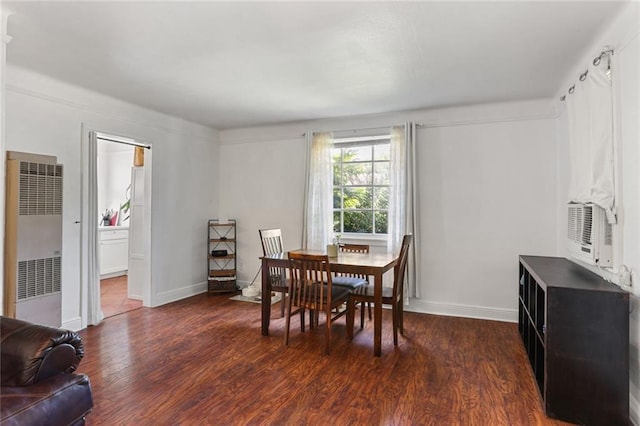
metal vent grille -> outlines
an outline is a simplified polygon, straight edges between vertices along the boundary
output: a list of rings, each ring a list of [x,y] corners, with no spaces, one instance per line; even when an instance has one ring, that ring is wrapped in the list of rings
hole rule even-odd
[[[571,240],[583,243],[584,244],[591,244],[592,240],[593,207],[594,206],[585,205],[587,206],[580,205],[578,206],[569,206],[568,236]]]
[[[19,193],[19,215],[62,215],[62,165],[27,162],[20,162]]]
[[[54,257],[52,258],[37,259],[18,262],[18,271],[17,294],[16,296],[17,300],[23,300],[35,297],[56,293],[61,291],[61,257]]]

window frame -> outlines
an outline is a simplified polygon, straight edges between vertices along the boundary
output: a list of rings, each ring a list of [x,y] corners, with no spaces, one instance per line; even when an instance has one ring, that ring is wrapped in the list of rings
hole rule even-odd
[[[383,233],[377,233],[375,228],[376,224],[376,212],[386,212],[388,221],[389,207],[388,205],[386,209],[375,209],[375,192],[376,188],[386,188],[389,192],[391,188],[390,182],[384,185],[376,184],[374,177],[376,163],[386,163],[391,169],[391,158],[384,160],[375,160],[374,145],[386,145],[390,147],[391,141],[391,134],[383,134],[374,136],[334,138],[331,157],[332,161],[332,195],[337,187],[339,188],[344,200],[344,188],[355,187],[364,187],[371,188],[372,194],[372,199],[371,208],[367,209],[345,209],[343,204],[340,208],[331,207],[332,219],[336,212],[340,212],[340,224],[341,230],[337,231],[332,227],[333,232],[341,235],[343,240],[352,240],[356,239],[374,241],[381,241],[388,239],[388,222],[387,223],[387,232]],[[349,148],[352,147],[371,147],[372,151],[371,160],[346,162],[346,164],[371,164],[371,183],[367,185],[345,185],[340,179],[340,185],[335,185],[335,177],[333,173],[335,164],[333,150],[338,149]],[[372,216],[372,233],[344,232],[344,215],[345,211],[356,211],[371,212]],[[341,152],[340,161],[340,171],[342,173],[345,162],[343,160],[343,152]]]

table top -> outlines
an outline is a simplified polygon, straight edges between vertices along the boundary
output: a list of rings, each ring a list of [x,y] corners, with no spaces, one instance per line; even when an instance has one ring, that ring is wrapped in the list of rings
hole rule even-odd
[[[398,254],[384,253],[362,253],[340,252],[337,257],[329,257],[330,266],[342,266],[379,269],[386,270],[394,266],[398,258]],[[318,250],[295,249],[290,251],[296,253],[322,255],[326,255],[326,251]],[[277,260],[288,260],[288,252],[283,253],[278,253],[268,256],[262,258]]]

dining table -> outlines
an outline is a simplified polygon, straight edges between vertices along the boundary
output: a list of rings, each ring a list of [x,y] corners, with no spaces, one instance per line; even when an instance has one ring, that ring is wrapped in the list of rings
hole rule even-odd
[[[330,269],[332,273],[360,274],[373,277],[374,299],[373,315],[374,327],[374,356],[381,356],[382,328],[382,295],[383,275],[394,267],[398,260],[398,254],[386,253],[357,253],[339,252],[336,257],[329,257]],[[289,251],[261,257],[262,265],[262,296],[261,300],[262,330],[262,335],[268,336],[271,313],[271,297],[267,296],[271,294],[271,285],[269,277],[269,268],[288,268],[290,263],[288,257]],[[297,249],[289,252],[306,254],[325,255],[326,252],[319,250]]]

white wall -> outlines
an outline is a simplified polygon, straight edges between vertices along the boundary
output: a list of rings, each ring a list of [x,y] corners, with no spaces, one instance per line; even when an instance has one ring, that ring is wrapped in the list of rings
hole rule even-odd
[[[517,270],[519,254],[556,254],[556,160],[555,122],[551,101],[537,101],[420,111],[334,120],[324,120],[298,124],[220,131],[220,207],[227,215],[239,219],[239,281],[245,284],[252,280],[259,267],[260,246],[258,228],[279,227],[283,229],[285,249],[298,248],[301,241],[305,151],[303,133],[307,130],[338,130],[395,125],[410,119],[422,124],[418,132],[418,169],[420,184],[421,223],[420,298],[412,301],[409,310],[513,321],[517,321]]]
[[[80,299],[88,293],[80,282],[81,244],[80,225],[74,222],[81,220],[81,126],[85,126],[105,133],[126,136],[152,144],[153,158],[151,242],[152,305],[158,305],[206,291],[206,221],[217,209],[218,189],[215,183],[218,175],[217,145],[217,132],[207,128],[129,104],[19,68],[7,66],[6,119],[6,149],[54,155],[64,165],[63,212],[62,322],[64,327],[78,329],[82,324]]]
[[[640,132],[639,128],[640,106],[640,2],[631,2],[620,14],[596,39],[595,43],[588,47],[580,61],[575,64],[574,71],[566,76],[565,88],[569,88],[594,57],[598,55],[605,45],[614,48],[612,63],[614,87],[614,132],[617,152],[616,201],[618,224],[614,226],[614,265],[613,274],[606,273],[614,282],[618,282],[618,267],[624,265],[632,270],[633,288],[627,289],[630,293],[631,310],[629,322],[630,328],[630,398],[631,419],[640,426],[640,207],[640,175],[638,168],[640,161]],[[560,113],[558,121],[558,157],[560,173],[558,183],[558,214],[559,226],[563,231],[557,236],[562,243],[562,255],[566,255],[566,246],[564,237],[566,233],[566,213],[565,206],[567,199],[569,176],[568,121],[564,104],[558,102],[557,107]],[[599,273],[598,269],[591,268],[594,272]]]

